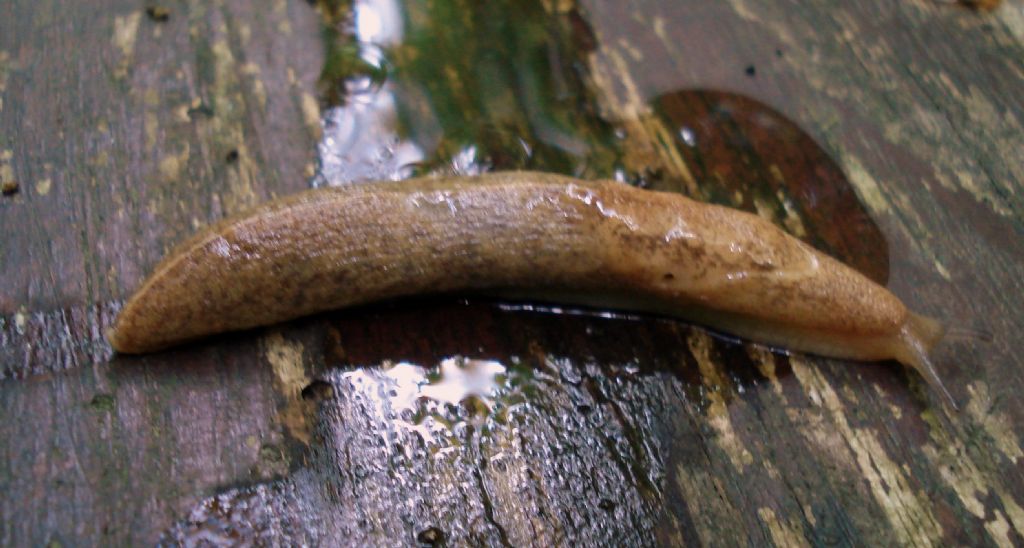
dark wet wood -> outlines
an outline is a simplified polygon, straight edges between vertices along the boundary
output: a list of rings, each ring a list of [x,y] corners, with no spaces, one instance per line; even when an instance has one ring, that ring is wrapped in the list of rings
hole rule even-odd
[[[0,179],[18,181],[19,192],[0,197],[0,494],[0,545],[134,544],[211,535],[263,538],[272,542],[487,543],[1018,545],[1024,542],[1023,364],[1018,341],[1024,307],[1024,127],[1024,25],[1018,0],[987,14],[926,1],[818,3],[635,0],[543,3],[557,41],[577,44],[589,108],[628,139],[593,170],[619,163],[640,182],[756,210],[880,278],[918,311],[993,333],[992,343],[971,339],[950,342],[938,353],[938,367],[965,409],[953,415],[938,407],[917,378],[891,364],[867,365],[769,353],[673,321],[548,314],[438,298],[341,312],[142,358],[113,357],[101,337],[119,303],[169,247],[200,225],[256,202],[307,187],[318,137],[317,80],[323,67],[322,18],[305,1],[233,0],[205,3],[167,2],[168,20],[150,17],[140,2],[15,1],[0,7]],[[418,436],[402,429],[346,371],[404,360],[430,367],[453,354],[520,364],[516,387],[532,405],[509,412],[509,426],[462,428],[442,458],[419,456]],[[720,90],[752,97],[770,107],[754,120],[725,117],[732,131],[696,128],[720,95],[693,90]],[[800,155],[763,127],[772,115],[803,129],[788,141],[822,147]],[[693,124],[696,148],[678,131]],[[744,191],[734,177],[758,178]],[[474,407],[457,412],[472,426]]]

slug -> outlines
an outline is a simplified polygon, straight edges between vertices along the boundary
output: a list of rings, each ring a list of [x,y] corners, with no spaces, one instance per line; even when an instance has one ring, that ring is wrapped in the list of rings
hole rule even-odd
[[[271,324],[331,309],[422,293],[517,290],[564,302],[605,304],[672,315],[762,343],[830,357],[867,361],[894,359],[916,370],[955,407],[927,355],[944,333],[939,323],[909,311],[890,291],[753,214],[693,201],[679,194],[638,189],[615,181],[586,181],[545,173],[509,172],[470,177],[428,178],[306,191],[268,204],[205,229],[167,256],[122,309],[108,338],[119,353],[151,352],[213,334]]]

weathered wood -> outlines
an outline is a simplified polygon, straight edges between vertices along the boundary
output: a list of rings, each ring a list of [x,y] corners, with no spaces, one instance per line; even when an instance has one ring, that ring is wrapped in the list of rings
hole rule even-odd
[[[170,15],[166,23],[150,20],[139,2],[5,2],[0,8],[0,154],[4,159],[3,176],[21,181],[21,192],[0,202],[0,274],[0,324],[3,427],[0,464],[0,544],[123,544],[154,541],[166,527],[219,485],[283,473],[281,461],[262,458],[283,442],[273,417],[279,399],[269,370],[244,366],[259,354],[257,346],[247,342],[237,349],[142,360],[126,365],[110,358],[102,333],[125,294],[167,250],[196,226],[265,198],[303,188],[315,160],[314,146],[319,130],[314,86],[321,64],[318,17],[302,2],[169,3]]]
[[[1023,201],[1024,31],[1019,0],[986,14],[934,2],[614,1],[477,3],[458,0],[403,5],[403,39],[376,47],[385,62],[364,60],[345,3],[260,0],[167,3],[168,21],[153,20],[138,3],[17,2],[0,5],[0,179],[19,181],[19,193],[0,197],[0,441],[0,545],[133,544],[164,541],[253,539],[270,544],[667,544],[1018,545],[1024,543],[1019,331],[1024,307]],[[754,210],[883,281],[916,309],[994,336],[949,342],[938,355],[939,368],[965,409],[950,416],[915,377],[893,364],[868,365],[768,352],[673,320],[582,313],[557,314],[485,301],[436,298],[342,311],[141,358],[113,357],[101,336],[123,298],[169,247],[200,225],[261,200],[305,188],[313,173],[319,126],[317,77],[324,72],[319,96],[348,101],[327,120],[373,122],[351,141],[322,141],[319,185],[423,171],[526,167],[619,178]],[[411,403],[400,396],[417,382],[438,391],[476,366],[493,392],[448,405],[441,394]],[[412,167],[402,150],[420,153]],[[328,140],[342,131],[328,123]]]

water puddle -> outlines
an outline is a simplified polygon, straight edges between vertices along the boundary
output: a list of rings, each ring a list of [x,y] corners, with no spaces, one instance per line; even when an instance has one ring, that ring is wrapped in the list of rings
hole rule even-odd
[[[677,430],[677,410],[664,406],[664,397],[682,388],[675,375],[646,373],[637,361],[606,365],[549,354],[527,360],[450,357],[426,367],[407,362],[384,363],[376,367],[333,369],[322,373],[314,391],[322,395],[315,418],[317,440],[303,460],[309,464],[277,482],[227,490],[198,504],[188,516],[165,533],[165,543],[205,542],[218,546],[249,542],[301,542],[315,534],[315,543],[437,542],[439,538],[454,544],[521,544],[533,540],[547,544],[571,538],[586,543],[613,537],[649,544],[659,511],[667,446],[658,433]],[[508,526],[508,516],[534,516],[541,535]],[[304,523],[308,532],[294,530],[294,523]]]
[[[329,84],[323,98],[330,107],[325,114],[319,171],[313,186],[337,185],[366,180],[403,178],[427,173],[470,174],[503,169],[545,169],[593,177],[610,170],[616,160],[614,129],[592,113],[580,111],[581,74],[579,44],[591,42],[579,39],[581,18],[553,17],[541,3],[502,1],[485,5],[458,2],[421,4],[384,0],[359,0],[352,4],[351,19],[327,20],[327,25],[336,31],[325,33],[328,59],[348,59],[332,63],[338,70],[324,70]],[[497,13],[515,14],[515,22],[493,16]]]
[[[512,390],[515,384],[508,368],[497,361],[455,357],[442,360],[436,367],[428,368],[408,363],[384,363],[380,368],[361,368],[341,374],[341,391],[356,393],[352,397],[378,402],[378,416],[391,418],[393,428],[417,433],[427,446],[443,449],[467,424],[485,428],[488,420],[506,418],[508,412],[524,399]]]

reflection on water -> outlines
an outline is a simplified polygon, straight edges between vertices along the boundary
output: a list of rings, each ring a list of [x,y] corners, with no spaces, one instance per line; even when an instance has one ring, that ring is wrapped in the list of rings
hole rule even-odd
[[[320,151],[320,167],[314,186],[337,185],[372,179],[397,179],[425,173],[472,174],[501,169],[541,169],[591,177],[610,176],[618,159],[613,128],[594,113],[586,84],[582,48],[592,47],[592,40],[578,37],[589,32],[576,11],[549,13],[541,3],[504,0],[481,5],[473,2],[401,3],[391,0],[359,0],[352,5],[352,25],[345,26],[343,18],[331,18],[329,24],[350,32],[326,32],[330,71],[325,69],[327,109]],[[515,13],[516,24],[494,14]]]
[[[583,308],[542,303],[508,302],[499,302],[497,305],[499,309],[511,312],[536,312],[561,315],[571,315],[637,321],[649,320],[650,318],[641,314],[617,310],[606,310],[590,308]]]
[[[522,398],[513,396],[512,385],[506,367],[497,361],[455,357],[442,360],[437,367],[429,369],[408,363],[385,363],[381,368],[360,368],[341,374],[343,390],[352,393],[353,397],[377,403],[379,416],[390,419],[394,428],[415,432],[429,445],[436,445],[441,439],[452,437],[462,422],[468,421],[480,427],[495,414],[505,415]],[[469,411],[468,415],[456,410],[460,407]]]
[[[404,22],[399,4],[394,0],[359,0],[352,5],[355,44],[340,44],[333,42],[342,38],[331,31],[327,35],[329,53],[335,50],[337,56],[356,55],[362,64],[359,70],[342,69],[340,74],[325,70],[325,78],[342,78],[342,82],[329,82],[340,87],[335,98],[343,103],[327,109],[322,120],[323,134],[319,147],[319,172],[313,182],[314,186],[347,184],[354,181],[400,179],[408,177],[412,172],[406,167],[421,162],[425,156],[417,143],[401,137],[398,132],[398,113],[394,90],[395,84],[388,76],[392,70],[385,50],[402,42]]]
[[[399,44],[402,40],[404,23],[401,8],[396,0],[359,0],[354,3],[352,8],[354,16],[356,37],[362,44],[375,44],[379,46],[390,46]]]
[[[314,186],[335,186],[358,181],[395,180],[406,178],[412,174],[408,166],[422,161],[423,153],[415,144],[400,139],[392,129],[395,115],[393,96],[385,91],[375,92],[368,101],[354,101],[345,106],[331,109],[325,113],[323,123],[323,136],[319,148],[319,172],[313,182]]]
[[[481,399],[489,410],[493,407],[492,399],[498,395],[501,379],[505,376],[506,368],[496,361],[482,360],[464,360],[446,359],[441,364],[434,380],[425,384],[420,384],[420,395],[431,400],[456,405],[471,396]]]

